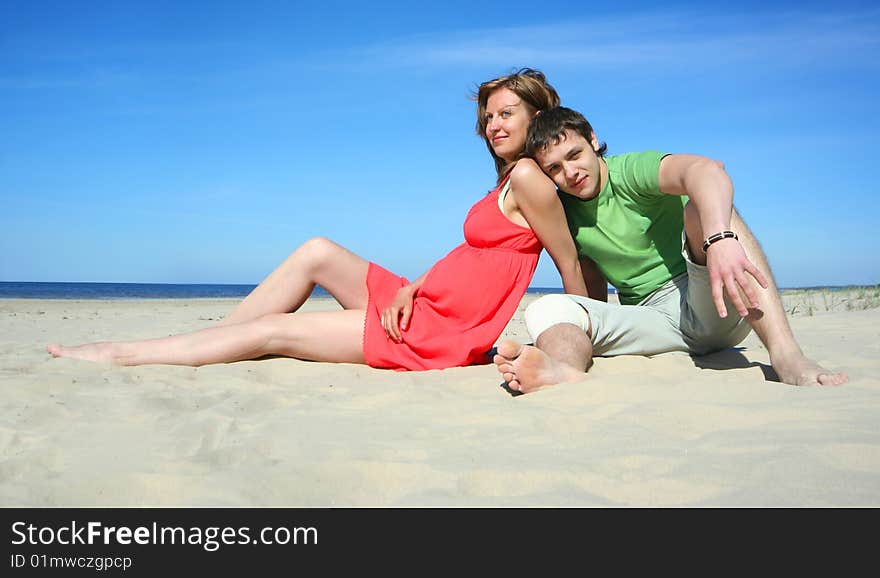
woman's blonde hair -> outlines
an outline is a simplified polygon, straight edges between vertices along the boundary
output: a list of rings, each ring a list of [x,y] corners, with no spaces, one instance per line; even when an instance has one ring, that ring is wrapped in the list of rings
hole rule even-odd
[[[517,95],[530,108],[532,113],[543,111],[560,105],[560,99],[555,89],[547,82],[544,74],[537,70],[529,68],[522,68],[514,73],[481,83],[473,97],[478,104],[477,115],[476,132],[486,143],[488,149],[494,160],[499,184],[510,171],[518,158],[509,163],[495,154],[492,146],[486,135],[487,122],[486,115],[487,102],[492,93],[501,88],[506,88]]]

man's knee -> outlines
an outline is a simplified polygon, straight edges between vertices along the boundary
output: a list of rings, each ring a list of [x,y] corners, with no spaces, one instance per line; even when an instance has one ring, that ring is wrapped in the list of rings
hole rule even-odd
[[[700,219],[698,210],[692,201],[689,200],[684,207],[684,220],[686,225],[691,225],[700,226]]]
[[[591,331],[590,317],[585,309],[568,296],[560,294],[549,294],[536,300],[527,307],[524,316],[526,326],[533,339],[537,339],[544,332],[555,325],[564,324],[573,324],[586,335],[590,335]]]
[[[684,211],[684,226],[688,252],[692,261],[701,265],[706,265],[705,256],[702,250],[702,244],[705,236],[703,232],[699,214],[697,209],[693,202],[689,201],[685,206]]]
[[[737,223],[744,227],[746,226],[742,217],[736,207],[732,205],[731,212],[731,220],[732,224]]]

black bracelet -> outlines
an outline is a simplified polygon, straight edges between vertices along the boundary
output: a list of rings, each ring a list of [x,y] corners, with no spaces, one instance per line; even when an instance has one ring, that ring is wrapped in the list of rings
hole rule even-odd
[[[710,245],[720,240],[728,238],[732,238],[738,240],[738,237],[734,231],[726,230],[707,237],[702,246],[703,253],[706,253]]]

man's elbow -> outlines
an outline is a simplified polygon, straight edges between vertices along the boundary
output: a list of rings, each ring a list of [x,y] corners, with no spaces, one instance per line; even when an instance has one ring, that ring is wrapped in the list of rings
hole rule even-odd
[[[725,165],[722,161],[703,156],[696,157],[694,165],[703,169],[708,168],[714,170],[718,170],[725,171],[726,169]]]
[[[697,161],[693,163],[685,175],[684,184],[686,189],[689,189],[688,184],[693,184],[692,179],[700,179],[711,175],[717,177],[729,177],[726,171],[725,164],[721,161],[705,157],[700,157]]]

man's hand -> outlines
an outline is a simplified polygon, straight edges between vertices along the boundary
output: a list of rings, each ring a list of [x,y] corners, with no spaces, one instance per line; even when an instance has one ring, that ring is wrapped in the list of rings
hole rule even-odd
[[[720,317],[727,317],[727,311],[724,301],[725,291],[741,316],[745,318],[748,314],[748,307],[743,301],[744,295],[752,308],[759,308],[759,302],[754,286],[750,281],[749,275],[755,279],[762,288],[766,289],[768,285],[766,279],[759,269],[749,260],[738,240],[730,238],[718,241],[710,245],[707,250],[707,262],[713,299]]]
[[[399,290],[395,298],[392,302],[383,312],[381,318],[382,325],[388,337],[399,343],[401,340],[400,329],[407,330],[412,312],[415,290],[411,285],[407,285]]]

